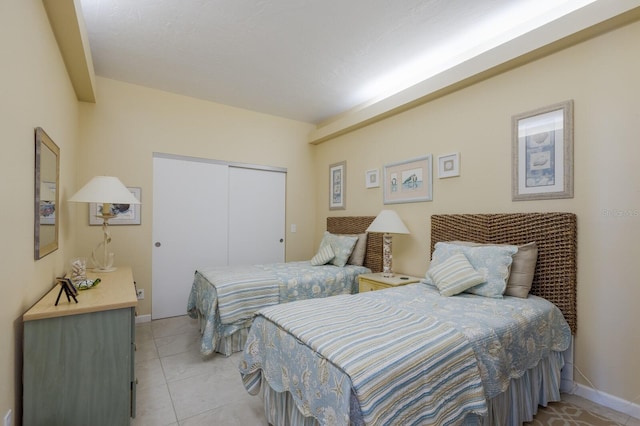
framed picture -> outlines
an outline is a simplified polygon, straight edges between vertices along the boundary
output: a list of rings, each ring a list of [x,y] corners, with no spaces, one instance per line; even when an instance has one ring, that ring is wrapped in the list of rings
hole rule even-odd
[[[432,157],[430,153],[429,155],[422,157],[387,165],[384,166],[384,204],[408,203],[413,202],[432,201]]]
[[[460,158],[459,153],[454,153],[438,156],[438,176],[440,179],[444,178],[455,177],[460,175]]]
[[[380,186],[379,179],[379,169],[374,169],[366,171],[365,182],[366,188],[375,188]]]
[[[111,204],[111,213],[115,215],[115,217],[109,220],[108,225],[141,225],[141,215],[140,217],[141,204],[129,205],[131,204]],[[102,210],[103,204],[99,203],[89,203],[89,225],[103,225],[103,220],[97,216],[102,214]],[[137,187],[126,187],[140,202],[141,200],[141,188]]]
[[[55,225],[56,210],[56,206],[55,202],[56,198],[56,183],[54,182],[43,181],[40,185],[40,203],[39,207],[40,225]]]
[[[330,188],[330,195],[329,210],[342,210],[346,209],[346,161],[333,164],[329,166]]]
[[[573,101],[571,100],[532,111],[512,116],[512,201],[549,199],[573,198]]]

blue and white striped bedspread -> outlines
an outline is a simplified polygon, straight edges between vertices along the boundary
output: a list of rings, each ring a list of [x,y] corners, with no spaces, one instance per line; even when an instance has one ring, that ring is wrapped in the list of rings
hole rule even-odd
[[[220,318],[223,323],[232,323],[250,318],[261,308],[279,303],[280,295],[280,282],[275,273],[256,266],[242,266],[230,267],[216,267],[199,269],[198,272],[215,287]]]
[[[255,314],[260,308],[290,301],[325,297],[342,294],[350,294],[357,291],[357,275],[372,272],[367,267],[350,265],[338,267],[332,265],[312,266],[309,261],[298,261],[293,262],[247,266],[201,268],[196,272],[187,304],[187,313],[193,318],[201,318],[201,354],[207,356],[216,351],[221,351],[223,340],[248,330]],[[223,352],[229,350],[228,346]]]
[[[321,303],[306,301],[266,308],[260,311],[250,332],[240,369],[246,389],[256,393],[263,370],[270,386],[279,391],[289,390],[305,415],[313,415],[323,424],[346,424],[350,418],[350,383],[358,400],[362,418],[366,424],[453,424],[472,412],[483,416],[486,412],[486,401],[475,355],[465,336],[450,325],[439,322],[432,317],[398,309],[391,305],[368,298],[345,296],[327,298]],[[291,342],[301,342],[324,357],[329,363],[316,356],[315,360],[295,349]],[[280,358],[280,363],[273,363],[269,356]],[[290,334],[278,331],[277,323]],[[327,395],[335,396],[334,401],[326,401]]]

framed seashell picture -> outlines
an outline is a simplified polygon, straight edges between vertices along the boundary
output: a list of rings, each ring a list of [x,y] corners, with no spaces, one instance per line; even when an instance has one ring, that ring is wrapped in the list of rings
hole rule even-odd
[[[573,99],[564,102],[513,116],[512,121],[512,201],[569,198],[573,198]]]

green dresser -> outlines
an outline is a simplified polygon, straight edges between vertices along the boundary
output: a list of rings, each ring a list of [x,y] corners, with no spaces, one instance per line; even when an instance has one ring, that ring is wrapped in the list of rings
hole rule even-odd
[[[130,417],[135,417],[135,309],[137,302],[131,269],[126,266],[110,273],[94,274],[89,278],[101,277],[102,282],[96,287],[78,293],[78,303],[68,301],[63,294],[57,307],[55,303],[60,287],[55,287],[24,315],[23,384],[23,426],[70,426],[103,425],[107,426],[130,425]]]

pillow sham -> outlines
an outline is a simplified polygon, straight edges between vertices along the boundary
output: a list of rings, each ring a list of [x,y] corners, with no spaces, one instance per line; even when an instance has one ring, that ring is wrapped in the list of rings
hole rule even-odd
[[[332,234],[327,231],[326,230],[324,236],[327,237],[335,256],[330,262],[332,264],[336,266],[343,267],[346,263],[353,250],[358,238],[357,236],[352,236]]]
[[[536,243],[532,242],[518,247],[518,252],[514,255],[509,278],[506,289],[505,295],[523,298],[527,298],[531,289],[537,261],[538,248]]]
[[[536,266],[538,249],[536,242],[531,242],[518,247],[518,251],[513,256],[512,264],[510,270],[509,277],[504,295],[523,298],[527,298],[531,289]],[[487,246],[492,244],[486,244],[463,241],[452,241],[451,244],[456,244],[472,246]],[[497,246],[504,246],[501,243]]]
[[[437,265],[443,262],[449,257],[458,253],[463,253],[476,271],[484,276],[485,282],[477,285],[466,290],[466,292],[482,296],[496,298],[502,298],[505,291],[510,267],[512,263],[512,256],[517,252],[518,248],[511,245],[497,246],[493,245],[485,246],[470,246],[441,242],[435,244],[435,249],[432,258],[432,264]]]
[[[440,292],[441,296],[452,296],[460,293],[485,281],[483,276],[476,271],[463,253],[458,253],[449,257],[441,263],[431,267],[428,272],[431,279]]]
[[[367,233],[361,233],[363,234],[351,235],[349,236],[355,236],[358,238],[350,256],[347,261],[347,264],[358,266],[363,266],[366,253],[367,243]]]
[[[322,240],[318,251],[314,257],[310,261],[311,265],[315,266],[319,266],[324,265],[334,259],[335,255],[330,243],[329,238],[325,235]]]

